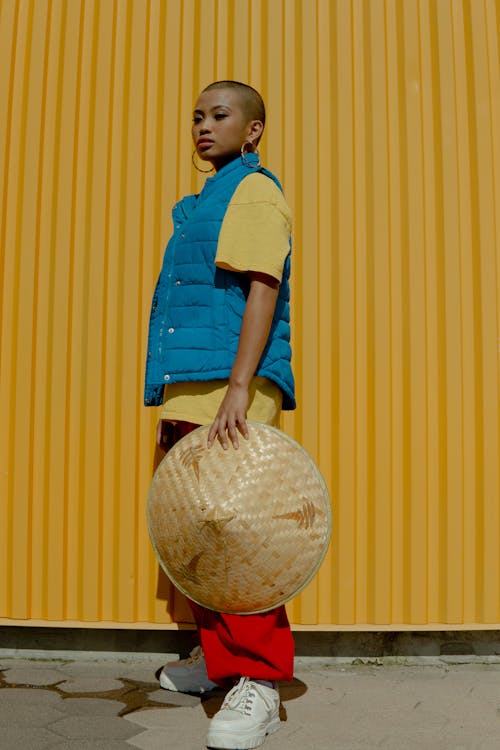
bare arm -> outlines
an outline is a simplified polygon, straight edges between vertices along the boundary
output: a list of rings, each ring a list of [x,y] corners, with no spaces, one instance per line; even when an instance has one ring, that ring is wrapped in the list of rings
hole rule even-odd
[[[249,387],[268,339],[278,295],[279,282],[267,274],[251,272],[250,277],[250,289],[244,312],[237,353],[230,376],[228,389],[208,434],[208,447],[212,445],[217,436],[225,450],[228,446],[228,436],[234,448],[238,448],[238,431],[247,439],[248,433],[246,419],[249,397]]]

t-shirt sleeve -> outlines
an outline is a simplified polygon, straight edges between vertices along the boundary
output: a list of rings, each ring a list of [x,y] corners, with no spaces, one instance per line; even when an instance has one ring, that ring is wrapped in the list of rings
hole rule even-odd
[[[261,173],[254,173],[244,178],[238,186],[228,206],[220,231],[217,251],[215,262],[218,267],[240,272],[254,271],[267,274],[281,281],[284,263],[290,249],[291,213],[282,193],[275,183],[268,177]]]

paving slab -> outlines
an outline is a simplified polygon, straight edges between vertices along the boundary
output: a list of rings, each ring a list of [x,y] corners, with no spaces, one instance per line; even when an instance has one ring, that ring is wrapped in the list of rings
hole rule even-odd
[[[3,727],[1,733],[1,746],[2,750],[45,750],[45,748],[51,748],[61,738],[44,728],[30,728],[8,727]]]
[[[145,683],[158,684],[158,682],[155,673],[163,666],[159,664],[140,667],[142,666],[130,666],[124,665],[120,668],[115,676],[123,679],[127,679],[132,681]]]
[[[62,738],[73,739],[111,739],[115,740],[122,739],[127,739],[138,733],[137,727],[121,718],[109,717],[90,717],[72,716],[60,720],[51,725],[51,730]]]
[[[57,708],[62,701],[61,696],[56,692],[42,689],[24,688],[11,688],[5,687],[0,689],[0,705],[3,703],[23,703],[38,706],[53,706]]]
[[[179,716],[172,717],[172,710],[168,708],[162,708],[158,709],[152,708],[145,708],[147,709],[138,710],[124,716],[123,718],[146,729],[152,729],[156,728],[163,729],[171,727],[174,720],[179,721]],[[185,716],[185,721],[190,721],[191,716]]]
[[[44,686],[53,685],[66,679],[64,674],[57,670],[46,668],[37,668],[25,667],[19,668],[15,667],[5,672],[4,681],[9,684]]]
[[[205,741],[209,725],[209,721],[201,705],[193,709],[147,709],[129,714],[123,718],[132,721],[140,721],[143,725],[150,722],[146,714],[153,716],[149,729],[127,740],[128,744],[145,750],[166,750],[166,748],[175,748],[175,750],[205,750]]]
[[[126,741],[129,747],[136,747],[142,750],[165,750],[166,747],[176,747],[169,732],[168,735],[165,730],[159,729],[150,729]],[[185,744],[176,746],[180,749],[180,747],[188,747],[188,745]],[[200,745],[192,745],[191,747],[195,750]],[[186,737],[183,737],[183,743],[186,743]]]
[[[55,745],[51,746],[50,750],[130,750],[132,746],[125,741],[119,740],[90,740],[78,739],[76,740],[65,740]]]
[[[69,697],[62,700],[62,709],[66,715],[79,716],[91,716],[95,717],[102,716],[115,716],[126,707],[126,703],[110,699],[88,698],[77,698]]]
[[[206,726],[202,730],[197,726],[189,726],[182,727],[174,725],[168,729],[161,729],[157,728],[148,730],[128,740],[127,742],[129,746],[140,748],[142,750],[166,750],[170,748],[177,750],[205,750],[206,733],[208,729],[208,723],[205,722]]]
[[[194,707],[200,705],[201,699],[195,695],[188,694],[170,691],[168,690],[159,689],[147,694],[149,699],[156,702],[166,704],[173,706],[188,707]]]
[[[100,678],[96,675],[95,677],[85,677],[67,680],[58,685],[58,688],[65,693],[100,693],[118,690],[124,687],[123,681],[111,678]]]
[[[32,727],[46,727],[59,719],[64,718],[65,714],[61,711],[49,706],[44,706],[42,711],[40,706],[33,705],[25,702],[4,702],[0,704],[0,749],[2,746],[2,741],[1,737],[3,728],[7,726]]]

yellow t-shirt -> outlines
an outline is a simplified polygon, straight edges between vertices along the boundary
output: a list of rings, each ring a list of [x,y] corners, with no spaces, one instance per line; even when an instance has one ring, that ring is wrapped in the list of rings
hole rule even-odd
[[[261,173],[253,173],[244,178],[237,187],[228,206],[220,231],[215,263],[219,267],[240,272],[259,272],[267,274],[281,281],[284,263],[289,251],[289,241],[291,230],[291,213],[282,193],[273,181]],[[227,380],[212,380],[169,384],[165,390],[165,400],[159,417],[173,421],[187,421],[197,424],[210,424],[214,419],[228,386]],[[253,420],[277,426],[281,410],[282,392],[278,385],[266,378],[255,376],[252,380],[247,418]]]

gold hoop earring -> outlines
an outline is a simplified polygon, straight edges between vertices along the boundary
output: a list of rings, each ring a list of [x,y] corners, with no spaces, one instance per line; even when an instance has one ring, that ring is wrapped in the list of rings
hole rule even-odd
[[[202,169],[196,164],[195,159],[195,155],[197,152],[195,148],[192,154],[192,162],[195,169],[201,173],[209,173],[213,171],[214,169],[213,165],[210,169],[206,169],[206,170]]]
[[[240,151],[242,160],[245,165],[253,169],[261,167],[260,155],[256,146],[251,142],[253,141],[248,140],[243,143]],[[257,161],[256,163],[249,160],[246,156],[247,151],[244,147],[248,146],[253,149],[247,153],[254,153],[257,157]]]

